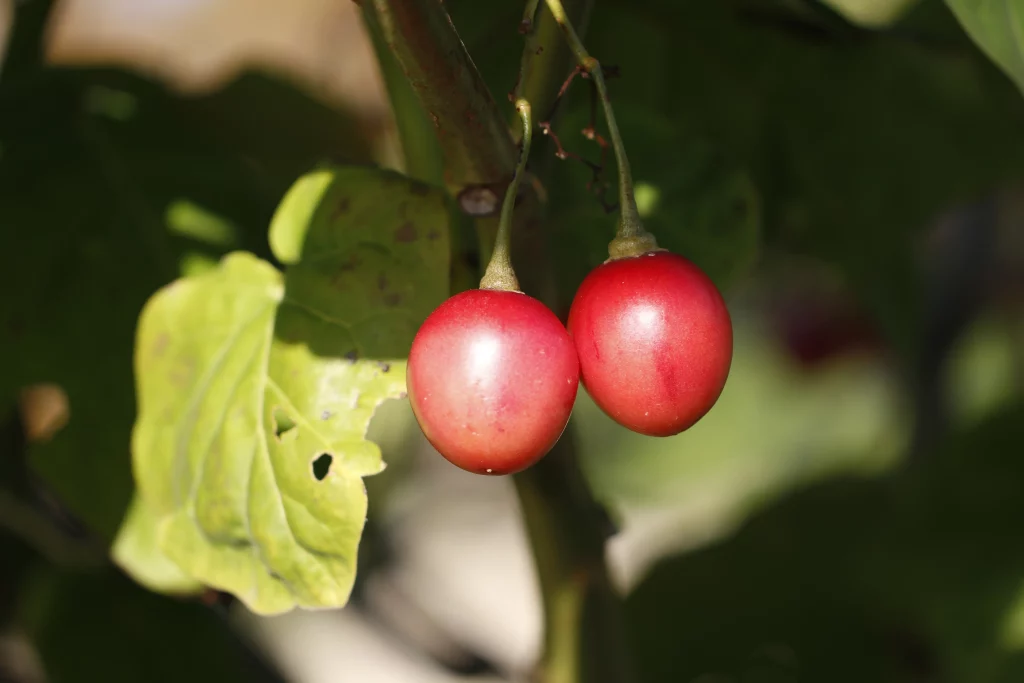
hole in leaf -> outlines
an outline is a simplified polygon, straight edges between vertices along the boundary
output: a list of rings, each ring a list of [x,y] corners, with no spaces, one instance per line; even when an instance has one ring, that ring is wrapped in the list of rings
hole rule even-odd
[[[286,433],[296,427],[295,423],[288,415],[285,411],[280,408],[275,408],[273,413],[274,423],[274,433],[276,438],[280,439]]]
[[[322,481],[328,474],[334,458],[329,453],[322,453],[313,461],[312,466],[313,474],[317,481]]]

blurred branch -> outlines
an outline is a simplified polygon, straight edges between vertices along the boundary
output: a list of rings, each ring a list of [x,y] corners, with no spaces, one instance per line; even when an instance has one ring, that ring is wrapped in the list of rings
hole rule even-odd
[[[0,57],[0,84],[9,85],[11,77],[17,78],[41,65],[43,60],[45,30],[54,2],[50,0],[34,0],[30,1],[13,2],[13,17],[5,54]]]
[[[5,531],[22,540],[40,554],[56,565],[74,568],[95,568],[108,564],[106,548],[90,535],[73,533],[77,525],[53,502],[46,499],[44,490],[34,481],[28,466],[28,444],[23,421],[17,411],[13,411],[0,427],[0,531]]]
[[[921,463],[941,440],[948,427],[947,404],[948,397],[947,376],[950,354],[963,332],[977,316],[986,295],[993,264],[997,211],[995,199],[989,199],[961,208],[943,216],[932,232],[932,243],[927,258],[924,319],[913,371],[915,425],[908,461],[911,466]]]
[[[605,542],[614,530],[605,510],[593,499],[578,464],[573,429],[571,423],[552,452],[533,467],[515,476],[515,482],[532,547],[545,608],[545,638],[544,655],[534,678],[539,683],[622,683],[632,680],[622,627],[620,599],[611,583],[605,561]]]
[[[0,527],[25,541],[41,555],[56,565],[75,569],[98,568],[108,565],[107,549],[94,541],[91,537],[73,538],[66,534],[33,506],[18,499],[7,491],[0,490]]]

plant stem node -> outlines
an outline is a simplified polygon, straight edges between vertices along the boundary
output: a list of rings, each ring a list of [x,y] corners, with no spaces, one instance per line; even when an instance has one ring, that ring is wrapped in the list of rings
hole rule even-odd
[[[652,234],[645,232],[628,236],[622,235],[618,236],[609,243],[609,260],[614,260],[636,256],[655,251],[665,251],[659,247],[655,238]]]

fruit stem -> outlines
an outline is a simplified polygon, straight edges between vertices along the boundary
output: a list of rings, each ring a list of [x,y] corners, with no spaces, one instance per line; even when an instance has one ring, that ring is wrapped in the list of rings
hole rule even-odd
[[[519,156],[512,179],[508,186],[501,211],[494,249],[486,270],[480,282],[480,288],[511,291],[519,291],[519,285],[510,259],[510,240],[513,211],[518,195],[518,191],[528,160],[532,138],[532,113],[530,103],[521,97],[514,105],[520,117],[523,127]]]
[[[620,219],[615,239],[609,244],[609,253],[612,259],[640,254],[657,248],[656,240],[643,226],[636,203],[632,173],[615,116],[600,63],[587,52],[568,18],[560,0],[546,0],[547,5],[566,39],[579,64],[593,80],[601,101],[618,168],[619,184]]]

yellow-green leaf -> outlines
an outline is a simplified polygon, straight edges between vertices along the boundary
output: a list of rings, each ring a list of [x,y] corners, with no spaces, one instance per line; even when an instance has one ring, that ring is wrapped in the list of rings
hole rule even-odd
[[[356,556],[368,506],[362,478],[383,469],[379,447],[364,438],[375,409],[382,401],[405,396],[405,358],[417,327],[448,292],[448,214],[444,194],[396,174],[367,168],[325,170],[298,181],[282,203],[271,227],[271,242],[289,268],[285,275],[248,253],[229,254],[216,269],[171,284],[152,297],[140,319],[136,349],[139,413],[133,436],[133,457],[139,493],[158,519],[156,548],[195,581],[236,594],[253,612],[276,613],[296,607],[337,607],[346,604],[354,581]]]
[[[163,554],[158,545],[157,529],[160,520],[151,507],[137,494],[132,500],[124,521],[111,550],[111,556],[115,563],[135,578],[137,582],[151,590],[171,594],[193,594],[201,591],[204,586],[183,571]]]

